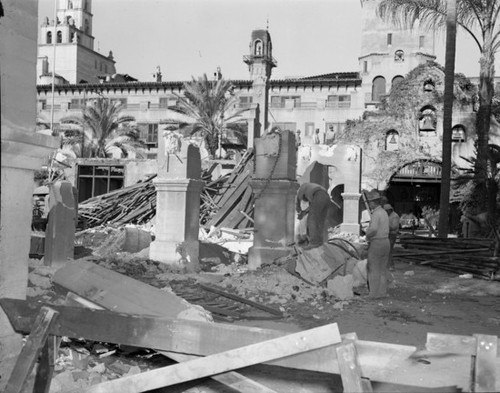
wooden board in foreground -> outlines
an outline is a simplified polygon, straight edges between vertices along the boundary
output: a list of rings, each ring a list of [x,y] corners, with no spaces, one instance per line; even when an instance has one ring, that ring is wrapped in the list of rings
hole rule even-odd
[[[288,335],[205,357],[196,359],[181,363],[99,384],[86,389],[85,392],[92,393],[131,393],[147,391],[197,379],[272,360],[340,343],[341,339],[336,323]]]

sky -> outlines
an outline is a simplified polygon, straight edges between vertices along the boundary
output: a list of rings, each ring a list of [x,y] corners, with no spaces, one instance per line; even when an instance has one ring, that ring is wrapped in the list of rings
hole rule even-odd
[[[92,4],[93,10],[93,34],[95,38],[95,49],[106,56],[112,49],[116,64],[117,72],[130,75],[142,81],[151,81],[158,65],[161,69],[164,81],[184,81],[206,74],[210,77],[219,66],[225,79],[249,79],[248,67],[241,59],[248,54],[251,31],[268,27],[273,44],[273,55],[279,66],[273,70],[272,79],[282,79],[288,77],[309,76],[335,72],[358,71],[358,58],[360,54],[361,36],[360,0],[94,0]],[[460,33],[457,37],[457,52],[455,70],[469,76],[477,76],[479,72],[479,51],[470,37]],[[39,0],[39,20],[46,16],[53,20],[54,0]],[[437,35],[436,53],[438,62],[444,65],[444,33]],[[500,70],[500,64],[497,60],[497,70]]]

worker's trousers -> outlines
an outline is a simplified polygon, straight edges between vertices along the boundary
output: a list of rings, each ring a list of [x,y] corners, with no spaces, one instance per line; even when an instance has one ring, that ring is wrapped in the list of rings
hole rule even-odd
[[[326,220],[332,203],[328,194],[324,190],[319,190],[314,193],[312,202],[310,204],[307,220],[307,232],[309,239],[309,244],[313,246],[319,246],[328,240],[327,233],[327,228],[325,228]]]
[[[387,285],[388,265],[390,249],[390,243],[388,238],[381,238],[379,239],[371,239],[368,250],[367,269],[369,288],[369,297],[383,297],[387,295]]]
[[[391,234],[390,232],[389,237],[390,245],[390,249],[388,265],[389,268],[395,268],[395,264],[393,260],[393,251],[395,243],[397,238],[397,234]]]

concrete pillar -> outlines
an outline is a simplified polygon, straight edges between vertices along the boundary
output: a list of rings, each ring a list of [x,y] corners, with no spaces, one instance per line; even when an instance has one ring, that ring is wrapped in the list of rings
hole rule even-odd
[[[260,134],[261,126],[259,122],[260,113],[258,104],[252,104],[248,111],[248,116],[247,123],[248,121],[247,149],[254,148],[254,144],[255,138],[259,138]]]
[[[340,227],[341,232],[351,233],[359,235],[360,231],[359,216],[359,199],[361,195],[360,193],[349,193],[345,192],[341,194],[343,201],[343,221]]]
[[[199,149],[194,146],[183,141],[179,136],[174,133],[166,131],[159,140],[158,155],[158,177],[153,181],[157,191],[157,197],[155,233],[155,239],[150,246],[150,258],[160,262],[187,268],[191,270],[199,270],[199,244],[198,239],[199,225],[200,196],[204,183],[201,179],[201,163]]]
[[[74,242],[77,217],[77,198],[76,191],[69,181],[59,181],[49,185],[49,209],[48,222],[45,234],[45,244],[44,263],[46,266],[57,265],[62,265],[66,263],[68,259],[73,259],[74,255]]]
[[[38,0],[1,0],[4,13],[0,23],[0,46],[1,82],[0,86],[1,146],[1,205],[0,248],[0,297],[25,299],[27,290],[28,274],[28,262],[31,232],[33,180],[34,171],[40,168],[58,145],[56,138],[35,133],[36,115],[36,73],[38,17]],[[15,333],[3,310],[0,307],[0,391],[4,391],[5,387],[22,345],[22,336]]]
[[[295,135],[291,132],[283,132],[279,134],[268,134],[255,140],[256,155],[255,172],[250,182],[255,199],[254,218],[255,233],[253,246],[249,249],[248,258],[248,265],[250,269],[256,269],[264,263],[271,263],[274,259],[288,254],[291,250],[288,245],[294,242],[295,205],[296,195],[299,186],[296,180],[296,160]]]
[[[289,245],[294,242],[295,210],[295,206],[296,194],[299,187],[297,181],[285,180],[273,180],[269,182],[265,180],[251,180],[250,185],[254,193],[258,197],[255,202],[254,215],[254,226],[255,230],[253,246],[249,249],[248,256],[248,267],[253,270],[258,268],[264,263],[270,263],[277,258],[289,254],[290,250]]]
[[[185,179],[154,179],[154,183],[157,191],[157,211],[155,229],[155,240],[151,243],[149,257],[153,260],[182,267],[187,267],[191,270],[196,270],[199,264],[199,244],[198,239],[199,225],[200,195],[204,182],[199,180]]]

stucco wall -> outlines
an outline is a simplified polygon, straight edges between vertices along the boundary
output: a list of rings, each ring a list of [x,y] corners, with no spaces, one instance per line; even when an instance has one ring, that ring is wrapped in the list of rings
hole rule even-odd
[[[25,298],[27,289],[28,261],[31,228],[33,179],[34,170],[40,167],[43,161],[57,144],[54,138],[45,135],[35,134],[36,104],[36,51],[38,0],[1,0],[5,15],[0,20],[1,108],[1,205],[0,248],[0,297]],[[0,391],[3,391],[15,361],[21,349],[21,336],[15,333],[2,310],[0,310]]]

